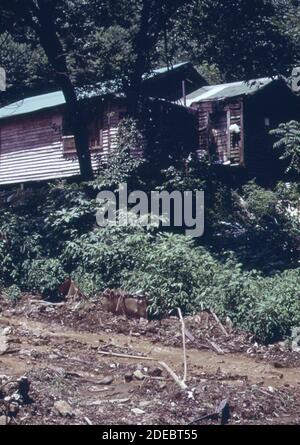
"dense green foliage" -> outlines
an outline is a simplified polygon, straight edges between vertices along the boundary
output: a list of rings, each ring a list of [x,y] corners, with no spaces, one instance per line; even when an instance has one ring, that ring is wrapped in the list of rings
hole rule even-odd
[[[102,183],[98,178],[90,185],[57,183],[35,191],[17,193],[10,205],[6,205],[0,209],[0,259],[1,263],[0,280],[8,298],[14,301],[19,298],[19,290],[41,293],[46,298],[59,298],[59,287],[68,277],[72,278],[87,296],[97,296],[107,288],[120,288],[133,293],[147,295],[149,300],[149,314],[153,317],[160,317],[179,307],[186,313],[193,313],[208,308],[212,309],[222,318],[229,316],[237,327],[253,332],[262,341],[272,341],[290,334],[291,328],[300,324],[299,247],[300,236],[297,207],[300,197],[299,185],[279,183],[273,190],[266,190],[251,181],[239,190],[234,190],[218,179],[208,163],[190,160],[172,167],[163,172],[156,185],[156,189],[205,190],[208,196],[206,222],[207,228],[204,240],[193,240],[180,233],[167,233],[156,227],[126,226],[109,225],[101,228],[96,225],[96,194]],[[125,178],[133,186],[151,187],[144,182],[139,182],[137,171],[128,158],[121,178],[116,176],[116,163],[124,158],[128,145],[120,142],[121,150],[112,157],[112,164],[106,165],[105,188],[115,190],[117,180]]]
[[[87,296],[96,296],[108,287],[148,295],[150,316],[160,317],[180,306],[187,314],[211,307],[221,318],[229,316],[237,327],[251,331],[261,340],[270,341],[289,335],[292,327],[300,324],[299,245],[299,185],[295,183],[280,183],[267,190],[253,181],[238,188],[221,179],[211,165],[191,159],[171,159],[169,168],[154,175],[146,161],[133,159],[129,151],[140,144],[140,128],[134,120],[127,120],[121,127],[118,147],[106,162],[100,164],[97,177],[88,183],[74,184],[60,182],[22,193],[17,193],[0,207],[0,284],[7,298],[16,303],[22,291],[38,292],[46,298],[59,298],[59,288],[66,278],[72,278]],[[143,75],[158,66],[191,59],[210,82],[238,80],[281,73],[287,75],[300,58],[298,17],[300,13],[299,2],[292,0],[163,0],[59,0],[47,1],[2,0],[0,23],[0,65],[7,69],[8,91],[1,95],[1,104],[35,93],[62,87],[70,108],[76,116],[81,135],[86,136],[82,116],[77,107],[77,90],[124,91],[129,103],[138,102]],[[119,182],[127,182],[129,189],[150,190],[204,190],[206,202],[205,222],[207,230],[202,240],[191,240],[178,230],[172,233],[153,227],[120,227],[112,225],[102,228],[96,227],[97,191],[117,189]],[[299,173],[299,122],[281,125],[273,134],[279,139],[276,148],[282,150],[282,158],[289,163],[289,169]],[[87,138],[81,145],[87,148]]]
[[[271,133],[277,140],[274,145],[274,149],[278,151],[280,155],[280,159],[287,162],[286,173],[296,173],[298,176],[300,172],[300,123],[296,121],[292,121],[280,124],[278,128],[271,131]]]
[[[231,81],[245,79],[251,79],[277,73],[290,74],[291,66],[297,58],[296,41],[289,18],[282,15],[282,5],[278,5],[271,1],[259,0],[198,0],[190,2],[183,14],[174,21],[174,26],[170,32],[171,46],[176,56],[183,55],[202,67],[209,66],[215,75],[219,72],[222,81]],[[182,27],[182,18],[185,22]]]

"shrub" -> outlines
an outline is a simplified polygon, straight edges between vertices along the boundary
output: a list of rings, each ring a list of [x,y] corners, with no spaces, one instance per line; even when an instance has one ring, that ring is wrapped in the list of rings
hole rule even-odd
[[[13,285],[9,287],[5,289],[4,289],[3,293],[4,297],[14,304],[21,298],[21,295],[22,293],[20,289],[17,285]]]
[[[204,309],[212,309],[222,318],[229,316],[237,327],[252,332],[262,341],[273,341],[290,334],[291,328],[300,325],[299,245],[300,235],[297,208],[299,203],[300,191],[298,184],[280,184],[268,191],[252,182],[234,193],[217,179],[208,163],[191,159],[178,163],[163,172],[164,183],[156,184],[157,189],[178,190],[204,190],[206,194],[206,220],[209,230],[203,245],[199,246],[200,242],[178,234],[162,233],[152,227],[110,225],[96,229],[96,191],[88,185],[59,182],[36,192],[28,193],[17,202],[0,210],[0,285],[8,289],[6,294],[16,302],[21,290],[41,293],[45,298],[58,298],[60,286],[67,277],[72,277],[87,296],[97,295],[107,288],[121,288],[131,292],[149,295],[149,313],[151,317],[161,317],[179,307],[187,314],[192,314]],[[128,180],[132,188],[139,180],[134,159],[128,160],[128,149],[132,142],[126,139],[120,153],[116,153],[116,164],[112,165],[106,176],[99,177],[92,185],[96,190],[106,187],[113,190],[119,181]],[[296,269],[279,273],[288,267]],[[123,166],[125,170],[118,170],[117,165]],[[122,165],[122,158],[129,162]],[[225,251],[228,245],[233,251]],[[262,272],[267,272],[269,276],[263,276]]]
[[[242,188],[241,192],[234,192],[234,211],[231,217],[231,230],[221,240],[227,240],[230,248],[234,249],[237,259],[244,264],[247,269],[259,269],[268,274],[272,274],[283,270],[297,266],[300,257],[299,253],[300,237],[298,206],[296,202],[297,191],[295,187],[291,187],[291,200],[288,199],[288,185],[279,184],[273,191],[259,186],[253,181]],[[295,216],[291,211],[296,209]]]
[[[268,190],[256,185],[253,180],[246,185],[242,189],[242,196],[244,200],[245,204],[245,209],[248,213],[249,221],[250,224],[253,220],[257,224],[261,225],[275,217],[277,211],[277,207],[278,199],[275,192]]]
[[[277,340],[290,334],[291,327],[300,325],[300,292],[299,279],[300,269],[265,278],[257,272],[244,272],[241,265],[236,263],[231,258],[222,264],[214,258],[203,248],[193,246],[193,241],[181,235],[160,235],[146,253],[142,264],[124,276],[123,287],[132,292],[147,294],[149,298],[149,314],[153,317],[160,317],[179,307],[186,313],[192,314],[205,309],[213,309],[223,320],[227,315],[231,318],[235,326],[254,333],[258,339],[265,342]]]
[[[74,281],[82,293],[87,297],[92,298],[98,295],[102,292],[107,288],[106,283],[101,279],[103,278],[96,273],[92,273],[86,272],[84,268],[78,267],[71,275],[72,280]]]
[[[54,256],[59,254],[66,241],[72,239],[76,239],[93,228],[96,220],[95,216],[96,210],[96,201],[88,195],[88,190],[82,185],[73,184],[69,185],[64,182],[59,182],[51,186],[44,198],[44,202],[41,206],[41,210],[42,220],[40,229],[43,239],[44,250],[46,255]]]
[[[280,160],[288,161],[288,165],[286,171],[287,173],[291,172],[300,173],[300,122],[294,121],[289,122],[280,124],[278,128],[273,130],[270,132],[277,140],[274,145],[274,149],[281,152]]]
[[[125,281],[124,285],[129,291],[148,293],[150,298],[149,314],[154,317],[165,315],[169,311],[179,307],[185,312],[191,313],[205,307],[207,303],[207,290],[215,274],[218,270],[218,264],[205,249],[194,247],[194,243],[191,239],[181,235],[168,234],[158,235],[152,246],[145,253],[141,267],[128,274],[124,279]]]
[[[19,216],[8,210],[0,209],[0,262],[1,266],[0,271],[0,280],[4,285],[9,286],[15,283],[23,284],[24,270],[24,262],[32,260],[39,257],[42,251],[40,243],[41,239],[40,235],[34,231],[34,223],[27,217]]]
[[[77,240],[67,242],[63,252],[62,259],[67,270],[75,270],[76,276],[88,274],[92,278],[94,283],[103,283],[103,288],[110,287],[120,287],[122,280],[122,275],[138,266],[143,260],[144,253],[151,242],[151,233],[140,227],[129,226],[125,227],[110,225],[105,227],[96,229],[82,236]],[[96,286],[97,291],[103,290]]]
[[[51,298],[55,298],[59,297],[59,287],[63,284],[67,277],[67,275],[63,269],[59,260],[57,259],[50,259],[46,258],[41,260],[35,260],[31,262],[27,265],[28,269],[27,280],[27,288],[31,291],[40,293],[44,297]]]
[[[183,237],[176,235],[159,235],[152,247],[147,251],[139,267],[128,272],[127,276],[124,276],[124,286],[131,291],[137,292],[141,289],[145,293],[149,294],[150,298],[150,303],[149,312],[151,316],[159,316],[164,314],[169,310],[180,307],[186,310],[189,302],[193,300],[193,290],[195,286],[194,278],[193,274],[194,268],[190,268],[193,256],[189,245],[189,241]]]
[[[286,271],[271,278],[267,278],[263,280],[260,292],[260,298],[257,298],[251,322],[246,323],[246,328],[257,335],[259,339],[266,342],[270,342],[278,340],[285,336],[290,336],[292,328],[300,326],[300,288],[299,284],[300,278],[300,269]]]
[[[127,183],[129,190],[136,189],[140,179],[139,176],[139,171],[144,163],[144,158],[133,156],[133,151],[137,149],[137,150],[144,145],[143,137],[137,126],[137,124],[134,119],[128,117],[123,119],[119,125],[117,135],[117,146],[111,151],[108,159],[99,158],[99,168],[97,176],[91,184],[95,190],[99,191],[104,190],[116,190],[120,183]]]

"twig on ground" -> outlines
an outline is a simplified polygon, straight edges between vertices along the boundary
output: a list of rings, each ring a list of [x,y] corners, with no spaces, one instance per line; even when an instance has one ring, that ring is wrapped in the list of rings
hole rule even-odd
[[[207,349],[209,350],[212,348],[209,346],[199,342],[198,339],[196,339],[190,331],[185,327],[185,334],[187,339],[189,340],[199,348]]]
[[[216,420],[220,419],[222,425],[226,425],[228,422],[231,416],[230,415],[230,410],[229,401],[226,399],[221,402],[216,411],[216,412],[209,414],[203,416],[195,420],[188,424],[190,426],[205,420]]]
[[[165,368],[165,369],[170,375],[174,380],[180,387],[182,390],[186,390],[187,388],[187,387],[186,383],[178,378],[178,377],[166,363],[162,362],[158,362],[161,366]]]
[[[157,361],[153,358],[142,356],[138,356],[126,354],[116,353],[104,351],[98,351],[99,354],[113,357],[126,358],[136,360]]]
[[[186,338],[185,329],[185,325],[181,310],[182,309],[178,308],[178,312],[181,323],[182,329],[182,333],[183,351],[184,369],[183,383],[185,383],[187,379],[187,366],[186,347]]]
[[[229,337],[229,335],[225,328],[216,314],[211,310],[210,311],[210,312],[215,320],[226,337]]]
[[[89,418],[85,417],[84,418],[85,422],[89,425],[92,426],[93,424]]]
[[[194,425],[202,421],[207,420],[217,420],[219,418],[219,414],[217,413],[211,413],[213,414],[208,414],[203,416],[199,418],[194,420],[187,425],[189,426]]]
[[[121,295],[118,300],[116,308],[116,314],[118,314],[121,302],[122,298],[124,302],[124,299],[122,295]]]
[[[222,355],[224,354],[224,351],[214,342],[206,337],[206,341],[209,343],[212,348],[217,354]]]
[[[185,390],[187,389],[187,385],[183,382],[182,382],[171,368],[165,363],[154,358],[141,356],[134,356],[126,354],[122,354],[103,351],[98,351],[99,354],[113,357],[117,357],[122,358],[135,360],[146,361],[158,362],[158,364],[162,366],[170,375],[173,379],[181,388],[181,389]]]
[[[50,302],[39,300],[29,300],[29,304],[37,304],[42,306],[46,306],[61,307],[65,305],[65,302],[57,303]]]

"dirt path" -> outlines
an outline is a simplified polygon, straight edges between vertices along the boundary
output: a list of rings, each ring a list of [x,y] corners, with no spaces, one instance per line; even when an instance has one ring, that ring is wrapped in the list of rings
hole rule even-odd
[[[2,347],[7,342],[8,350],[0,352],[0,421],[5,412],[7,423],[28,424],[93,424],[118,425],[127,424],[166,425],[186,425],[205,414],[213,412],[223,399],[229,399],[231,414],[230,424],[300,424],[300,370],[298,363],[282,352],[269,354],[269,350],[262,356],[247,353],[251,343],[245,343],[245,337],[232,333],[229,338],[218,337],[218,326],[213,332],[210,325],[197,327],[197,320],[190,320],[189,329],[203,341],[206,335],[220,344],[226,353],[220,356],[211,350],[196,348],[189,343],[187,352],[188,364],[188,391],[182,391],[158,362],[163,361],[182,377],[183,371],[180,325],[178,321],[170,319],[158,324],[127,320],[104,313],[95,306],[85,307],[79,310],[74,305],[46,308],[37,304],[32,305],[26,303],[22,307],[4,309],[0,315],[0,338],[2,335]],[[31,403],[19,406],[16,417],[6,413],[7,407],[1,399],[1,385],[7,378],[15,381],[25,374],[31,383],[30,390]],[[108,355],[101,355],[101,351],[138,356],[137,360]],[[68,413],[60,413],[56,407],[58,401],[68,405]],[[152,357],[153,361],[147,361],[144,357]],[[141,378],[136,377],[136,372],[142,374]]]
[[[85,332],[79,332],[72,329],[56,325],[51,325],[50,329],[46,323],[29,320],[25,318],[10,318],[0,317],[0,322],[4,323],[8,325],[21,328],[26,331],[29,335],[38,336],[46,332],[48,336],[58,344],[68,340],[72,340],[87,346],[97,348],[103,344],[111,344],[117,348],[122,349],[129,346],[134,350],[136,354],[153,358],[158,361],[164,361],[174,369],[180,371],[182,367],[183,358],[181,350],[177,348],[159,346],[155,346],[149,341],[142,338],[129,337],[119,334],[113,334],[113,336],[104,332],[100,332],[96,334]],[[300,369],[298,368],[276,370],[271,364],[265,363],[259,363],[253,358],[248,357],[243,354],[231,354],[219,355],[210,351],[201,351],[193,349],[189,349],[187,354],[188,362],[188,366],[192,369],[200,369],[204,372],[209,373],[214,373],[219,369],[222,373],[245,377],[252,384],[257,384],[262,383],[267,386],[281,387],[285,385],[295,386],[300,385]],[[13,374],[23,374],[27,365],[21,359],[8,357],[1,358],[2,365],[8,366]],[[95,354],[95,363],[105,360],[107,361],[112,359]],[[130,362],[129,359],[118,358],[122,362]],[[43,352],[46,348],[43,346],[37,349]]]

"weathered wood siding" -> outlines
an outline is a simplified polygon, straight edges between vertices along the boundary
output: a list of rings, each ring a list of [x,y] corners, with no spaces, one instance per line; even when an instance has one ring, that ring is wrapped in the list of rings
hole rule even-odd
[[[253,94],[224,99],[208,99],[192,105],[198,111],[198,137],[199,143],[198,154],[208,153],[213,156],[219,164],[245,167],[244,171],[248,178],[253,177],[268,181],[282,176],[283,172],[287,166],[282,162],[273,147],[275,140],[270,134],[270,130],[278,127],[280,123],[287,122],[291,120],[300,120],[300,98],[291,91],[284,82],[274,82]],[[240,131],[239,135],[233,132],[232,126],[237,125]]]
[[[204,102],[193,107],[198,110],[199,133],[199,144],[198,153],[199,157],[209,152],[209,117],[213,110],[213,102]]]
[[[64,117],[64,107],[60,107],[39,111],[25,115],[0,119],[0,185],[4,185],[71,177],[79,175],[79,166],[76,153],[74,138]],[[147,140],[141,141],[141,146],[132,148],[132,154],[137,157],[150,156],[157,164],[161,168],[169,163],[170,156],[185,156],[197,148],[196,112],[164,101],[154,101],[149,101],[148,114],[145,118],[153,130],[146,135]],[[99,157],[105,160],[117,144],[117,135],[119,123],[126,115],[126,109],[123,101],[118,99],[104,101],[89,110],[92,117],[89,127],[91,156],[93,168],[97,170],[99,163]]]
[[[11,118],[0,121],[0,185],[12,184],[61,178],[79,175],[79,165],[75,155],[75,151],[64,152],[63,136],[62,132],[63,124],[63,110],[52,109],[32,114]],[[94,155],[100,153],[107,156],[111,148],[115,147],[116,142],[117,129],[123,110],[114,104],[107,112],[103,113],[103,121],[101,121],[101,146],[96,150],[91,146],[93,168],[96,169],[98,161]]]
[[[210,114],[209,120],[210,132],[209,137],[210,135],[210,150],[216,157],[218,162],[227,162],[228,158],[228,138],[227,117],[227,113],[223,110],[219,111]]]
[[[117,138],[118,126],[124,115],[126,111],[124,107],[112,104],[108,104],[103,113],[102,122],[102,135],[103,145],[101,148],[103,155],[108,155],[111,149],[116,148]]]
[[[234,133],[229,132],[230,142],[230,159],[231,163],[235,165],[239,165],[244,166],[244,104],[243,99],[239,99],[229,103],[226,108],[229,115],[229,126],[234,125],[238,125],[240,129],[240,137],[239,141],[234,139]]]
[[[78,168],[75,164],[64,159],[62,149],[61,135],[62,115],[56,111],[51,111],[32,116],[17,117],[0,122],[0,184],[10,184],[37,180],[52,179],[61,176],[66,177],[77,173]]]
[[[204,101],[193,106],[198,112],[198,127],[199,141],[198,154],[201,158],[202,154],[208,153],[214,157],[216,161],[222,164],[228,162],[233,165],[243,165],[243,141],[243,103],[242,99],[238,99],[231,102],[221,101]],[[240,137],[238,141],[234,139],[234,135],[230,131],[230,125],[238,125],[241,130]]]

